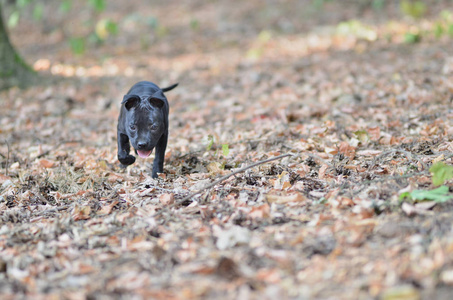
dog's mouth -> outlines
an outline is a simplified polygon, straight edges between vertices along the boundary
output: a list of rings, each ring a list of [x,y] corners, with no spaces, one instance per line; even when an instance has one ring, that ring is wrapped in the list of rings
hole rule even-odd
[[[145,158],[149,156],[152,152],[152,150],[145,151],[143,150],[137,150],[138,155],[142,158]]]

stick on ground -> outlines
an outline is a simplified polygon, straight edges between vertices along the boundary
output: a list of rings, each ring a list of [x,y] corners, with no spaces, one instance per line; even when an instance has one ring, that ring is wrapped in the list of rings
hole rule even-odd
[[[209,189],[220,183],[225,180],[234,175],[245,171],[256,166],[272,161],[280,159],[285,157],[292,156],[294,155],[292,154],[289,153],[285,154],[270,158],[250,165],[237,170],[220,178],[212,183],[206,186],[198,191],[187,196],[178,201],[178,203],[182,203],[187,200],[203,192],[204,191]]]

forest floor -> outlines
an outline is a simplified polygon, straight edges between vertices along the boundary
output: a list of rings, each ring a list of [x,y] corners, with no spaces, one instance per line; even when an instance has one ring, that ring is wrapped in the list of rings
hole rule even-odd
[[[448,187],[443,201],[414,201],[399,195],[419,190],[430,191],[435,188],[430,168],[436,161],[452,165],[453,142],[453,38],[425,36],[417,43],[406,43],[408,32],[433,25],[449,1],[434,1],[421,21],[402,16],[398,6],[389,5],[378,10],[350,1],[328,1],[320,9],[310,1],[202,1],[125,1],[110,1],[104,14],[119,23],[119,33],[99,46],[90,45],[83,55],[73,55],[66,41],[69,35],[84,34],[88,27],[82,24],[94,16],[81,3],[66,15],[54,7],[59,0],[46,3],[44,22],[23,20],[11,33],[12,41],[27,61],[45,76],[54,77],[50,82],[24,90],[12,89],[0,93],[0,298],[5,299],[198,299],[448,299],[453,297],[453,204]],[[150,80],[163,87],[179,81],[179,86],[167,94],[170,105],[170,135],[163,173],[158,179],[151,179],[152,158],[142,159],[122,170],[117,160],[116,125],[122,96],[138,80]],[[248,165],[284,154],[290,155],[235,174],[209,190],[204,187],[221,177]],[[197,191],[201,193],[183,201],[186,196]],[[443,185],[453,187],[452,180]]]

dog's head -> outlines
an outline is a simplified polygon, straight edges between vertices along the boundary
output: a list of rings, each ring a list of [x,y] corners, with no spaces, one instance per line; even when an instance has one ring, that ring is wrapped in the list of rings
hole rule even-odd
[[[166,130],[165,107],[166,99],[161,89],[151,95],[142,96],[134,95],[125,95],[122,104],[124,105],[126,112],[126,116],[125,129],[131,143],[140,157],[148,157],[158,142],[162,135]]]

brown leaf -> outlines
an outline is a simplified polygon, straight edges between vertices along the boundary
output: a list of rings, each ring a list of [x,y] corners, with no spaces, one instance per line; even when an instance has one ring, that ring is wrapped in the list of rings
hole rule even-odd
[[[90,214],[91,210],[90,206],[80,206],[76,205],[72,213],[72,217],[74,221],[90,219]]]
[[[174,203],[174,194],[172,193],[166,193],[161,195],[160,194],[159,200],[161,203],[165,205],[169,205]]]
[[[5,181],[10,180],[11,180],[11,177],[1,174],[0,175],[0,184],[3,184]]]
[[[45,159],[40,159],[39,162],[40,165],[45,168],[51,168],[55,166],[56,162],[54,161],[49,160]]]
[[[296,194],[286,195],[276,195],[266,194],[265,198],[267,202],[272,203],[283,204],[293,202],[303,202],[307,200],[307,199],[303,194],[299,193],[294,193]]]
[[[97,214],[100,215],[107,215],[111,213],[113,209],[113,207],[117,205],[120,202],[116,200],[114,201],[108,205],[103,206],[101,209],[97,211]]]
[[[248,215],[252,218],[268,218],[270,214],[270,207],[267,203],[257,207],[253,207]]]
[[[380,131],[380,127],[371,127],[373,128],[368,128],[367,131],[369,135],[371,140],[374,141],[378,141],[381,135]]]
[[[318,174],[318,178],[321,179],[325,179],[326,175],[326,172],[329,166],[327,164],[323,164],[319,170]]]
[[[351,160],[353,160],[355,157],[355,150],[356,148],[352,146],[350,146],[347,142],[343,141],[342,143],[341,141],[339,148],[339,152],[343,154]]]
[[[219,261],[217,265],[215,270],[215,274],[228,280],[232,280],[237,278],[240,277],[240,273],[237,264],[231,259],[226,257],[222,257]]]

